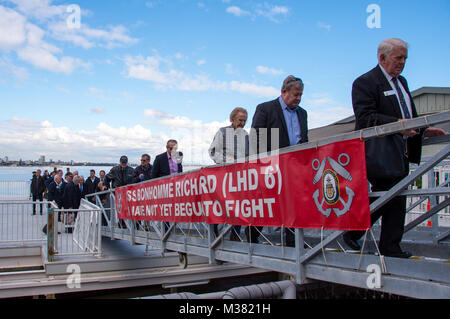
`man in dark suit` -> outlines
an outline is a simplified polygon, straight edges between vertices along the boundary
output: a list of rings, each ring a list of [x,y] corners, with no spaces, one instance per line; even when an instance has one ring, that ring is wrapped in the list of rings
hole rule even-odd
[[[50,202],[54,200],[60,209],[63,205],[63,199],[64,191],[66,184],[62,179],[63,178],[59,175],[55,175],[53,179],[54,181],[51,182],[48,187],[48,199]]]
[[[160,154],[156,156],[153,165],[151,173],[151,177],[152,179],[169,175],[180,173],[184,170],[181,163],[183,154],[177,151],[178,144],[176,140],[170,139],[166,145],[166,152]],[[163,231],[166,232],[168,227],[164,221],[163,224]]]
[[[35,173],[32,179],[30,187],[33,202],[35,202],[39,200],[41,202],[43,201],[43,194],[46,189],[44,178],[41,174],[41,170],[39,168]],[[36,206],[37,205],[33,204],[33,215],[37,214],[36,213]],[[42,215],[42,209],[43,207],[42,202],[40,205],[40,215]]]
[[[55,176],[54,177],[50,179],[54,180],[48,184],[48,201],[50,202],[55,201],[59,209],[63,207],[64,195],[65,186],[68,184],[63,180],[61,175],[57,174],[53,174],[54,172],[51,174]],[[46,235],[47,233],[47,225],[46,223],[42,229],[42,230]],[[61,213],[58,213],[58,221],[61,221]],[[60,232],[57,233],[60,234]],[[49,206],[50,208],[50,203]]]
[[[87,179],[84,184],[86,189],[85,188],[85,193],[86,195],[95,193],[96,191],[97,193],[97,187],[100,181],[100,179],[96,176],[95,175],[95,170],[91,169],[90,171],[90,175]],[[88,197],[89,201],[93,203],[96,203],[96,200],[94,196],[90,196],[92,197]]]
[[[250,135],[250,147],[252,155],[255,151],[255,146],[253,142],[256,137],[256,149],[257,153],[262,153],[274,151],[282,148],[302,143],[308,142],[308,135],[307,114],[306,110],[299,106],[303,92],[304,85],[301,79],[290,75],[284,81],[281,90],[281,96],[274,100],[263,103],[258,105],[254,114],[252,124],[252,129]],[[249,242],[258,242],[259,233],[250,227],[247,227],[245,231]],[[286,231],[286,245],[293,247],[295,238],[291,231]],[[277,138],[271,134],[279,134]],[[276,144],[271,144],[273,139]],[[260,231],[263,227],[257,227]]]
[[[408,53],[408,44],[400,39],[386,39],[378,47],[378,64],[375,68],[356,79],[353,84],[352,91],[352,100],[356,121],[355,130],[389,123],[397,121],[403,121],[417,116],[417,112],[405,78],[400,75],[404,68]],[[424,130],[405,130],[397,137],[397,141],[394,145],[394,139],[383,140],[383,147],[397,148],[401,158],[400,163],[404,163],[389,176],[380,177],[380,172],[375,171],[368,167],[368,179],[372,186],[372,191],[387,191],[409,174],[409,162],[420,163],[422,140],[422,136],[430,137],[446,134],[442,129],[434,128],[428,128]],[[382,224],[379,245],[380,253],[386,256],[402,258],[409,258],[412,254],[402,250],[400,246],[404,228],[406,208],[406,199],[403,195],[393,199],[371,215],[372,225],[378,218],[382,217]],[[347,245],[353,249],[360,250],[358,239],[365,233],[353,231],[345,233],[343,238]],[[366,160],[368,164],[375,158],[382,156],[390,156],[382,153],[368,150],[366,154]],[[393,164],[392,159],[386,158],[381,160],[392,168]],[[382,143],[379,141],[370,141],[370,143]]]
[[[167,151],[156,156],[153,165],[151,173],[151,179],[156,178],[164,176],[171,175],[182,172],[183,170],[182,166],[181,161],[183,155],[181,152],[177,152],[177,141],[172,139],[167,142],[166,147]]]
[[[73,181],[68,183],[65,187],[63,198],[63,205],[65,209],[78,209],[81,203],[81,199],[85,197],[86,193],[86,189],[84,185],[84,177],[77,175],[73,177]]]

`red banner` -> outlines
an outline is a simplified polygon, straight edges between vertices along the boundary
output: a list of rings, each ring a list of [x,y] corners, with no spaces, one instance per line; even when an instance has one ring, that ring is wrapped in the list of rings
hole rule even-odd
[[[218,167],[204,168],[194,172],[123,187],[116,189],[116,206],[119,218],[137,220],[176,222],[180,223],[203,222],[210,224],[225,224],[303,228],[351,230],[366,230],[370,225],[370,218],[364,144],[358,139],[329,144],[317,148],[297,151],[247,162]]]

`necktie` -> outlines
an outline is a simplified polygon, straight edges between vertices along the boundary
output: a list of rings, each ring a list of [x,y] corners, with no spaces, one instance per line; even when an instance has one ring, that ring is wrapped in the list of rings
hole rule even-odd
[[[396,91],[397,91],[400,102],[401,107],[403,111],[404,117],[404,118],[408,119],[412,117],[411,116],[406,103],[404,96],[400,87],[398,84],[398,79],[396,78],[392,78]]]

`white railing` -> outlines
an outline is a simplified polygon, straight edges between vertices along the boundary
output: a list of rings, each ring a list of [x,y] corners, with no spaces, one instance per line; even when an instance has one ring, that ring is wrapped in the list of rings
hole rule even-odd
[[[82,204],[78,210],[70,210],[58,209],[54,202],[51,203],[46,201],[41,202],[4,200],[0,200],[0,244],[9,245],[23,245],[27,243],[39,243],[40,245],[47,244],[47,256],[51,262],[54,256],[89,255],[101,256],[102,252],[101,245],[101,210],[96,206],[82,199]],[[53,223],[48,224],[49,218],[49,214],[53,215]],[[33,205],[36,209],[36,214],[33,214]],[[40,205],[42,205],[42,216],[40,213]]]
[[[0,201],[0,243],[21,243],[41,241],[46,240],[46,236],[42,231],[43,226],[47,223],[47,214],[48,202],[16,201]],[[36,214],[33,216],[33,205],[36,205]],[[43,207],[43,214],[40,215],[40,207],[41,203]]]
[[[30,187],[31,181],[0,181],[0,200],[26,200],[30,198]]]
[[[89,255],[94,255],[98,257],[102,255],[101,240],[101,210],[96,206],[84,200],[83,199],[79,209],[74,210],[60,209],[53,206],[52,213],[54,218],[52,227],[49,227],[49,233],[48,235],[50,239],[48,253],[50,262],[54,256]]]

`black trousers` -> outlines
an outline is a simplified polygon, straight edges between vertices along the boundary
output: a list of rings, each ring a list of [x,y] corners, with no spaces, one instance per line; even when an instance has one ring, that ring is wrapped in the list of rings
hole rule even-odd
[[[43,195],[42,193],[40,194],[32,194],[32,198],[33,202],[40,200],[38,201],[42,202],[43,200]],[[40,215],[42,215],[43,208],[43,204],[41,202],[40,207]],[[33,204],[33,214],[37,213],[36,212],[36,204]]]
[[[379,243],[379,247],[381,254],[401,252],[400,244],[403,235],[406,211],[406,196],[397,196],[385,204],[371,215],[371,222],[372,226],[381,216],[381,230]],[[397,177],[399,178],[385,179],[369,178],[369,180],[372,185],[372,191],[387,191],[405,177]],[[352,239],[357,240],[363,236],[365,232],[361,231],[353,231],[348,233],[350,233]],[[370,203],[374,202],[377,198],[371,198]]]

